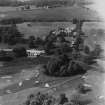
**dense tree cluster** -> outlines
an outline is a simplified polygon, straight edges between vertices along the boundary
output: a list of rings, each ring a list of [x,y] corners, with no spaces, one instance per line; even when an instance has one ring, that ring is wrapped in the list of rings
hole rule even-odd
[[[9,53],[4,51],[0,51],[0,61],[12,61],[13,59],[12,53]]]
[[[43,48],[44,40],[39,37],[31,36],[29,36],[28,40],[28,44],[29,48],[33,49],[36,48],[40,48],[42,46]]]
[[[50,7],[63,6],[68,6],[66,5],[73,6],[74,2],[75,3],[73,0],[69,1],[65,0],[61,1],[62,0],[46,0],[43,2],[44,1],[40,2],[41,1],[37,2],[36,6],[39,7],[49,6]]]
[[[53,57],[49,60],[48,64],[44,66],[45,70],[45,72],[47,75],[56,76],[68,76],[80,73],[85,73],[90,66],[95,63],[96,63],[96,58],[97,60],[100,56],[100,54],[102,50],[98,44],[95,49],[92,51],[90,51],[88,46],[85,47],[84,52],[82,51],[78,53],[79,52],[75,52],[71,53],[72,51],[70,52],[69,50],[69,53],[65,53],[60,51],[59,50],[57,55],[55,54],[54,53],[54,57]],[[57,54],[57,49],[56,52]]]
[[[41,0],[37,0],[33,1],[35,0],[25,1],[24,2],[17,0],[19,1],[15,0],[17,1],[13,0],[15,1],[11,0],[7,1],[9,0],[1,0],[0,3],[1,6],[15,6],[28,5],[26,4],[32,5],[36,5],[37,7],[41,6],[39,7],[48,6],[54,6],[58,5],[56,6],[61,5],[71,5],[69,6],[73,5],[74,1],[73,3],[73,0],[68,1],[70,0],[62,0],[64,1],[58,0],[43,0],[45,1]]]
[[[83,64],[82,64],[78,61],[77,63],[76,60],[72,58],[70,58],[66,55],[61,55],[57,57],[51,59],[45,67],[45,72],[47,75],[56,76],[67,76],[74,75],[80,73],[78,74],[82,73],[85,73],[86,70]]]
[[[0,20],[0,23],[3,24],[7,25],[10,24],[16,24],[21,23],[27,21],[22,18],[17,18],[19,17],[16,18],[12,18],[4,19]]]
[[[20,58],[29,56],[27,54],[27,53],[26,49],[23,47],[16,47],[11,51],[7,51],[1,50],[0,53],[0,61],[11,61],[15,59],[16,58]]]
[[[54,97],[49,95],[50,94],[44,94],[39,92],[35,95],[36,94],[30,94],[27,98],[26,103],[25,101],[24,105],[49,105],[54,104],[55,98]]]
[[[17,47],[13,49],[14,56],[19,58],[20,57],[27,57],[27,53],[25,48],[23,47]]]
[[[7,44],[11,45],[15,45],[16,43],[20,43],[20,41],[23,37],[23,36],[18,30],[16,24],[11,24],[11,25],[0,27],[0,34],[1,42],[7,43]]]
[[[92,51],[90,51],[90,48],[88,46],[84,45],[84,39],[85,35],[82,31],[82,27],[83,23],[82,21],[77,21],[79,20],[75,19],[73,20],[73,24],[76,24],[76,28],[73,30],[71,32],[69,37],[71,37],[71,40],[69,41],[67,41],[65,37],[67,36],[65,31],[66,30],[62,29],[58,32],[54,31],[50,32],[50,34],[46,37],[45,50],[47,54],[51,54],[55,56],[56,57],[52,57],[51,60],[49,60],[48,64],[44,66],[45,70],[45,72],[47,75],[56,76],[67,76],[76,74],[85,73],[90,66],[95,63],[97,58],[101,56],[100,55],[102,51],[101,47],[98,45],[96,45],[95,49]]]
[[[65,35],[66,37],[67,33],[62,31],[57,34],[56,35],[55,31],[50,31],[49,35],[47,36],[46,37],[44,43],[45,41],[44,46],[44,48],[47,54],[61,53],[60,52],[62,53],[69,52],[70,49],[71,51],[70,45],[69,47],[70,43],[70,42],[66,40],[65,39]]]
[[[72,95],[70,99],[67,97],[65,93],[61,93],[58,98],[52,95],[50,95],[47,93],[42,93],[38,92],[37,94],[31,94],[27,97],[26,101],[22,104],[25,105],[86,105],[92,102],[90,101],[92,100],[86,100],[88,99],[82,100],[80,99],[82,98],[80,94],[76,94]]]

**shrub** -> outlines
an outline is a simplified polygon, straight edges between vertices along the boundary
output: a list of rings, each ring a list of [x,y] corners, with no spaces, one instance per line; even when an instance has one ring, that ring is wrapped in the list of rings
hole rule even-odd
[[[76,94],[72,95],[70,100],[69,101],[68,97],[66,97],[65,93],[59,95],[59,98],[55,98],[55,97],[46,93],[41,93],[39,92],[35,95],[33,95],[35,96],[29,99],[28,97],[27,100],[22,104],[27,105],[86,105],[91,103],[92,101],[89,99],[82,99],[82,96],[80,94]]]
[[[84,51],[87,55],[88,54],[90,53],[90,50],[88,46],[85,46]]]
[[[34,94],[29,95],[27,98],[26,103],[25,101],[24,105],[54,105],[51,103],[54,103],[55,99],[54,97],[49,95],[49,94],[46,93],[46,94],[38,92],[36,95]]]
[[[13,60],[13,56],[12,56],[8,53],[7,53],[4,51],[0,51],[0,61],[12,61]]]
[[[60,94],[59,100],[59,104],[62,105],[68,102],[69,101],[68,98],[67,98],[65,93],[61,93],[63,94]]]
[[[80,93],[85,94],[90,91],[92,91],[91,87],[85,86],[82,84],[81,83],[78,87],[79,94]]]
[[[27,57],[27,53],[25,48],[23,47],[17,47],[13,49],[13,50],[15,57]]]

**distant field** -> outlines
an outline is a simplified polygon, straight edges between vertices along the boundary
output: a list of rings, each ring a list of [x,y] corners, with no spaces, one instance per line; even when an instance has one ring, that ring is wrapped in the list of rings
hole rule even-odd
[[[4,12],[16,10],[16,7],[7,7],[9,6],[5,7],[7,6],[3,7],[0,6],[0,12]]]
[[[30,23],[31,24],[31,27],[27,26],[28,23],[19,24],[17,25],[20,32],[23,33],[25,38],[27,38],[32,35],[36,37],[38,36],[43,38],[44,37],[47,35],[48,35],[49,32],[54,29],[58,29],[60,27],[74,27],[74,25],[70,22],[37,22],[33,23]],[[104,34],[104,27],[100,21],[100,23],[98,22],[86,22],[88,23],[84,23],[83,27],[83,31],[86,32],[84,33],[90,37],[86,39],[88,39],[87,42],[89,45],[94,46],[94,41],[100,42],[101,39]],[[102,31],[102,33],[98,33],[98,30]],[[94,37],[94,35],[96,32],[96,37]]]
[[[36,37],[38,36],[43,37],[47,35],[48,35],[51,30],[58,29],[58,27],[72,27],[73,25],[69,22],[36,22],[32,23],[27,23],[19,24],[17,25],[20,32],[23,33],[25,38],[27,38],[32,35]],[[30,27],[26,24],[31,24],[31,27]]]
[[[4,19],[19,18],[26,20],[32,21],[30,20],[39,21],[69,21],[73,19],[75,17],[80,19],[91,20],[97,19],[97,15],[96,17],[97,13],[96,12],[88,9],[84,9],[84,8],[77,6],[73,6],[75,7],[60,7],[56,8],[44,9],[36,9],[32,10],[20,11],[16,10],[18,11],[1,12],[0,13],[0,14],[4,14],[6,16],[2,18],[1,16],[0,19],[0,20]]]

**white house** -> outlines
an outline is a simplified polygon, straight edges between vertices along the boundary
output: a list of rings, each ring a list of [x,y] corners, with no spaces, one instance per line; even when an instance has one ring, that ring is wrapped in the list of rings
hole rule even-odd
[[[27,50],[28,57],[36,57],[37,55],[44,54],[46,52],[43,50],[31,49],[32,50]]]
[[[44,54],[46,52],[43,50],[31,49],[30,50],[26,50],[28,55],[28,57],[36,57],[37,55]],[[0,49],[0,51],[12,52],[13,49]]]

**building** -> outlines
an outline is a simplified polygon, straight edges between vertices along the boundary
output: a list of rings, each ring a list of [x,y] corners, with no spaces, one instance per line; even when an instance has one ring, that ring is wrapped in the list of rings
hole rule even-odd
[[[28,57],[36,57],[37,55],[44,54],[46,52],[43,50],[31,49],[32,50],[27,50]]]
[[[36,57],[37,55],[44,54],[46,52],[43,50],[31,49],[30,50],[26,50],[28,55],[28,57]],[[0,49],[0,51],[11,52],[12,52],[12,49]]]

